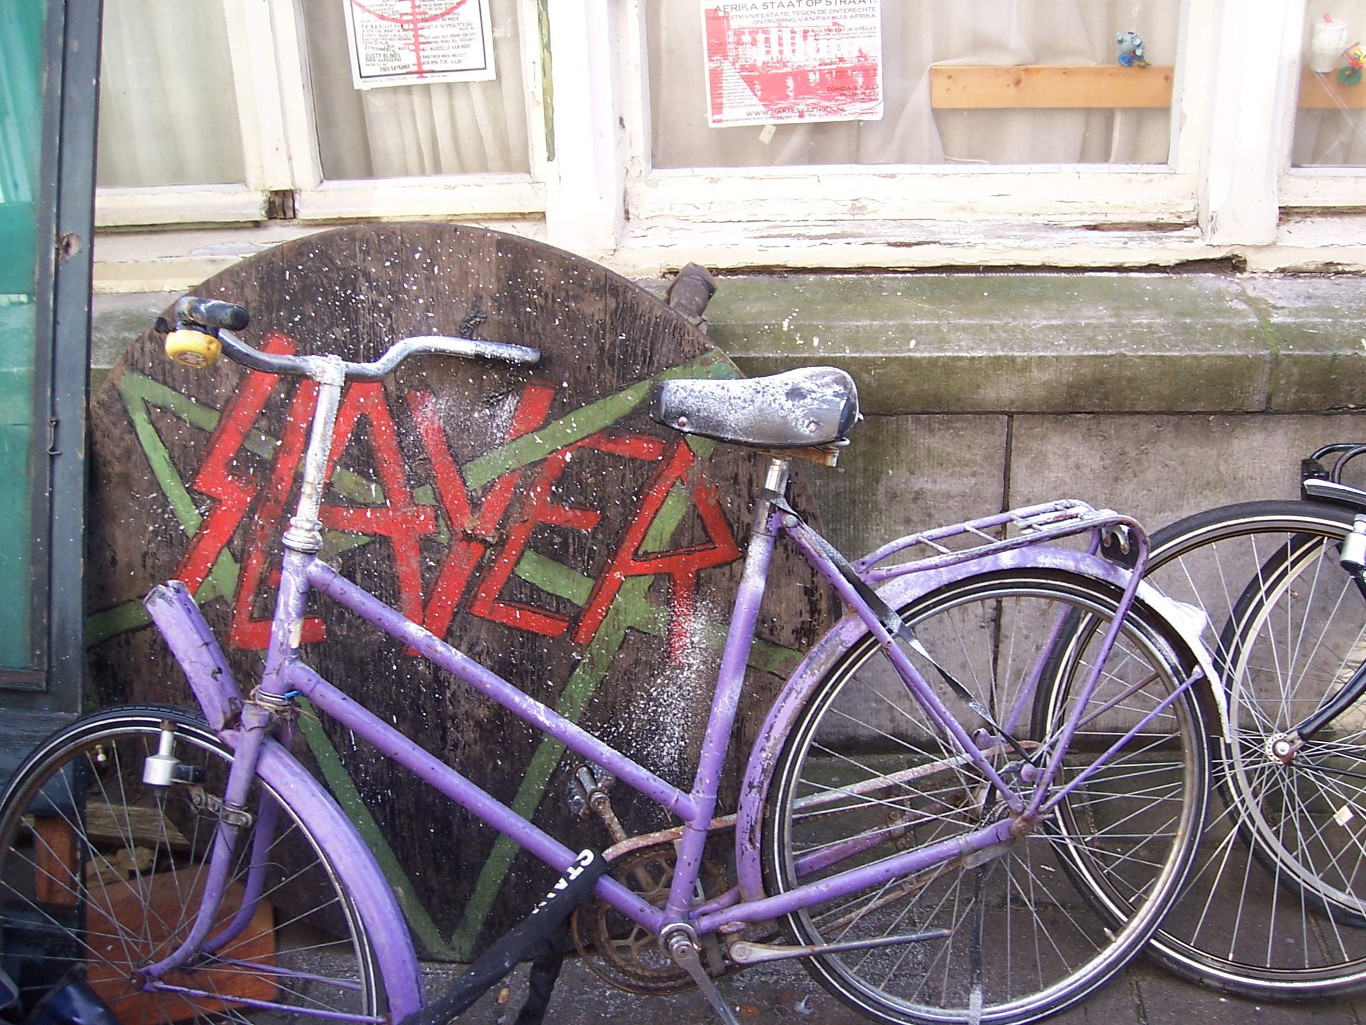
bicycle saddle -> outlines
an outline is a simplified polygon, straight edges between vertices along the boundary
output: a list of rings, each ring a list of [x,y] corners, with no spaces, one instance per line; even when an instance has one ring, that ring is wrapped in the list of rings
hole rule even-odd
[[[845,371],[832,367],[807,367],[763,377],[726,380],[681,379],[662,382],[653,396],[649,414],[658,422],[679,431],[746,446],[781,448],[818,446],[841,441],[860,417],[855,383]]]

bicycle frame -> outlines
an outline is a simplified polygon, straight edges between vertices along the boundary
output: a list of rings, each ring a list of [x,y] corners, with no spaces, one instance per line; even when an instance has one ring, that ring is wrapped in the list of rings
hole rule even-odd
[[[148,609],[185,671],[201,709],[235,753],[225,798],[227,808],[242,810],[260,759],[290,760],[287,749],[267,738],[290,723],[299,696],[559,872],[568,869],[578,854],[350,698],[303,662],[298,645],[309,592],[318,590],[678,817],[676,869],[664,907],[651,905],[608,874],[597,881],[597,896],[654,934],[684,924],[699,934],[773,918],[1012,840],[1016,820],[1034,818],[1086,781],[1084,775],[1055,790],[1051,785],[1086,702],[1080,700],[1029,790],[1012,789],[894,639],[894,633],[843,568],[810,538],[814,533],[777,499],[786,489],[789,459],[771,455],[765,491],[754,506],[753,527],[691,790],[678,788],[388,606],[321,560],[318,511],[343,379],[337,360],[321,378],[298,507],[283,542],[286,549],[264,672],[259,686],[244,698],[189,591],[174,581],[149,595]],[[763,892],[757,844],[766,768],[776,756],[789,719],[820,675],[821,662],[862,630],[872,631],[896,666],[905,684],[958,750],[944,766],[972,763],[1014,813],[963,837],[904,852],[771,896]],[[780,533],[789,535],[852,611],[809,656],[776,703],[751,754],[736,820],[737,888],[693,907],[705,843],[715,828],[717,794],[773,551]],[[1122,589],[1121,605],[1084,688],[1094,688],[1127,609],[1138,593],[1147,540],[1134,528],[1138,568],[1132,573],[1092,554],[1044,545],[1057,536],[1135,525],[1115,514],[1064,501],[907,538],[860,561],[858,579],[881,584],[891,606],[954,577],[970,559],[990,568],[1056,566],[1106,578]],[[180,949],[142,973],[148,984],[225,939],[208,935],[221,899],[236,829],[228,815],[220,822],[196,927]],[[910,564],[889,567],[884,560],[919,544],[929,544],[942,554]],[[951,552],[937,543],[954,530],[988,540],[975,550]],[[380,942],[412,953],[401,919],[388,925]],[[1029,524],[1029,536],[997,541],[986,532],[1010,522]],[[1198,671],[1128,734],[1141,729],[1203,676]],[[853,837],[822,862],[822,867],[855,853],[860,841]],[[1013,708],[1005,726],[1023,713]]]

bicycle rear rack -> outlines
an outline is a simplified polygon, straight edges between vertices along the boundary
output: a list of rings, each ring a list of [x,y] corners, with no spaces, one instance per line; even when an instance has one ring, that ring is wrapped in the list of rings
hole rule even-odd
[[[1099,550],[1116,561],[1132,567],[1141,552],[1146,559],[1146,536],[1135,519],[1110,510],[1098,510],[1080,500],[1060,500],[1013,510],[959,524],[937,528],[896,539],[854,562],[855,571],[869,583],[879,583],[902,575],[955,565],[991,554],[1036,545],[1086,533],[1092,534],[1091,551]],[[887,564],[893,556],[905,556],[906,560]]]

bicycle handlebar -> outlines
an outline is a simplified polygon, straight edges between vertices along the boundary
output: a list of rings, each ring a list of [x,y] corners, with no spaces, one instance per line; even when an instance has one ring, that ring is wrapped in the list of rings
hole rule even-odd
[[[202,299],[186,296],[177,302],[173,311],[177,331],[168,337],[168,343],[180,330],[197,332],[220,343],[222,352],[247,368],[278,375],[317,376],[321,357],[266,353],[253,347],[232,333],[248,326],[249,316],[244,307],[224,301]],[[340,361],[344,378],[362,381],[376,381],[388,376],[408,357],[427,353],[498,360],[516,365],[535,365],[540,361],[541,351],[531,347],[483,340],[431,335],[405,338],[393,343],[377,360],[361,363]],[[206,357],[201,351],[199,359],[181,361],[196,365],[210,364],[218,353]]]
[[[242,306],[222,300],[203,299],[192,296],[185,296],[178,300],[173,309],[173,315],[177,325],[193,325],[214,330],[223,329],[238,331],[245,329],[249,324],[250,318],[247,310]]]

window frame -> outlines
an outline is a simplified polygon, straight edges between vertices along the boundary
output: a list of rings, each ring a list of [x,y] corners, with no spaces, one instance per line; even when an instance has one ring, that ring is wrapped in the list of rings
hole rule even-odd
[[[625,198],[633,222],[676,218],[688,211],[706,211],[696,219],[736,222],[791,220],[919,221],[968,217],[983,219],[1037,219],[1060,223],[1144,222],[1157,224],[1194,223],[1201,158],[1199,140],[1206,123],[1206,109],[1195,101],[1209,76],[1206,52],[1214,39],[1206,27],[1213,9],[1212,0],[1183,0],[1186,27],[1175,62],[1170,160],[1165,165],[997,165],[969,170],[955,165],[830,165],[772,168],[705,167],[658,169],[651,167],[648,84],[644,9],[649,0],[626,0],[620,29],[627,48],[621,91],[629,157]],[[801,203],[801,216],[792,218],[793,203]],[[1060,195],[1059,182],[1066,180],[1065,195]]]
[[[234,77],[246,181],[241,184],[97,189],[96,224],[101,229],[202,224],[253,224],[272,218],[271,193],[290,193],[293,219],[303,224],[369,218],[393,219],[417,216],[544,216],[546,203],[541,170],[547,159],[540,90],[544,57],[539,41],[537,0],[516,0],[522,56],[520,68],[526,99],[530,174],[477,174],[365,180],[326,180],[323,175],[310,100],[308,62],[301,22],[305,0],[235,0],[224,3],[228,47],[233,67],[241,70]]]
[[[1003,165],[973,169],[934,165],[839,165],[769,168],[704,167],[656,169],[651,166],[645,9],[650,0],[583,0],[577,5],[517,0],[532,173],[340,182],[323,181],[308,102],[306,54],[300,31],[300,0],[236,0],[227,6],[234,65],[247,69],[237,84],[249,183],[243,186],[99,191],[99,226],[156,229],[208,224],[262,243],[269,193],[289,190],[294,218],[270,223],[299,234],[325,223],[372,219],[438,218],[485,223],[538,237],[629,274],[651,275],[696,258],[717,266],[878,267],[941,265],[1158,265],[1255,253],[1261,267],[1292,264],[1319,240],[1299,219],[1291,242],[1285,239],[1285,213],[1305,208],[1335,247],[1356,245],[1333,224],[1366,204],[1366,168],[1289,168],[1305,0],[1247,0],[1233,7],[1218,0],[1182,0],[1183,28],[1174,65],[1170,160],[1166,165]],[[173,288],[177,277],[148,275],[145,268],[178,260],[161,248],[149,261],[105,275],[103,286],[115,290],[154,280]],[[204,261],[187,247],[183,261],[188,274]],[[1336,254],[1348,265],[1366,265],[1366,255]]]
[[[233,84],[239,119],[237,128],[242,146],[244,181],[240,183],[202,185],[96,188],[96,227],[102,229],[157,225],[250,223],[265,219],[268,192],[288,186],[288,155],[284,152],[279,127],[279,77],[270,24],[269,0],[238,0],[223,4],[229,58],[234,69]]]
[[[1325,213],[1344,208],[1359,208],[1366,204],[1366,166],[1355,167],[1330,165],[1295,167],[1291,162],[1297,111],[1296,101],[1304,71],[1304,45],[1300,32],[1309,0],[1298,0],[1288,6],[1293,9],[1294,18],[1287,16],[1286,44],[1280,59],[1283,81],[1278,111],[1280,132],[1276,189],[1281,211],[1309,210]],[[1363,118],[1366,118],[1366,108],[1362,108]]]

